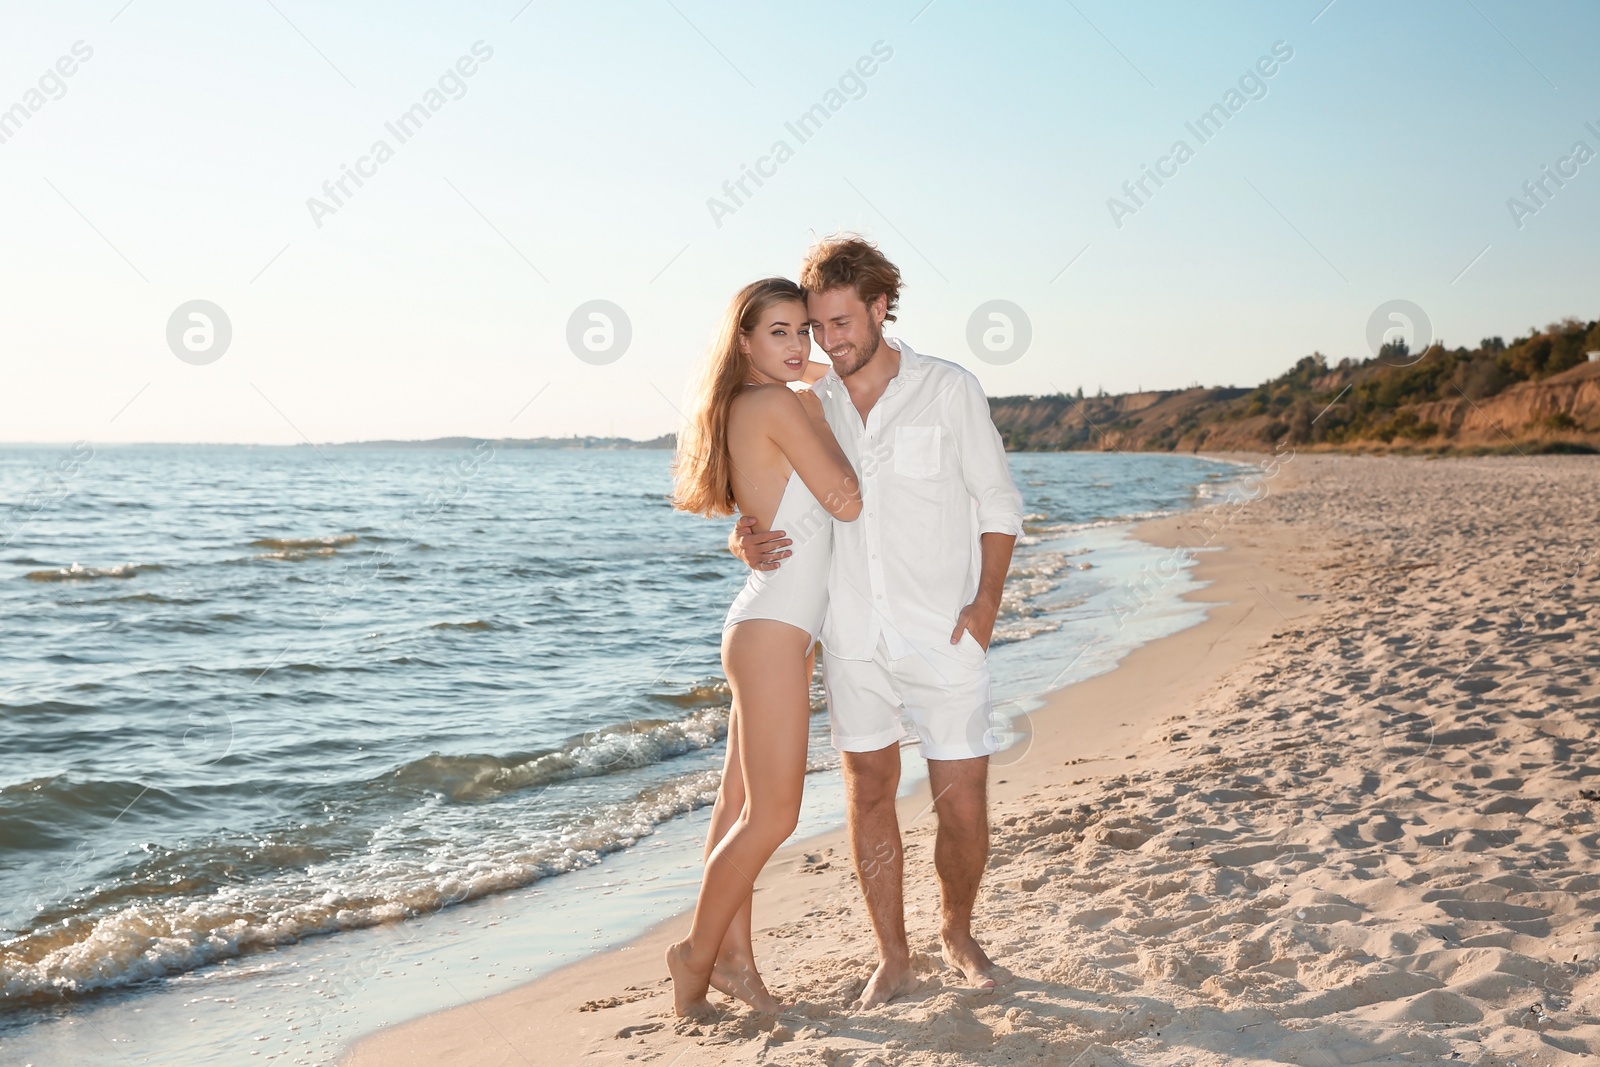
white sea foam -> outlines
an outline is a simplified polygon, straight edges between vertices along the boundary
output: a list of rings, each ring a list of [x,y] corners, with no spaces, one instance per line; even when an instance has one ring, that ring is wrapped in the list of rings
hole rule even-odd
[[[85,567],[74,561],[69,567],[51,571],[35,571],[23,575],[27,580],[47,582],[89,580],[104,578],[121,579],[133,578],[142,571],[162,569],[157,565],[128,563],[103,568]]]
[[[129,904],[96,916],[76,917],[0,944],[0,997],[46,999],[132,985],[314,935],[371,926],[429,912],[598,863],[604,856],[649,835],[661,822],[714,802],[719,776],[714,770],[680,776],[625,801],[576,815],[557,832],[530,841],[513,822],[475,838],[443,842],[422,852],[381,836],[370,851],[253,884],[224,886],[204,897]]]

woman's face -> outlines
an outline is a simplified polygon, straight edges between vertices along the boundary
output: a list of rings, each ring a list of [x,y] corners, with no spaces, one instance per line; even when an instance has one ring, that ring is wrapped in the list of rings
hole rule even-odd
[[[752,365],[752,380],[766,382],[789,382],[799,380],[809,360],[810,332],[804,304],[799,301],[782,301],[771,305],[761,312],[756,327],[742,335],[741,344]]]

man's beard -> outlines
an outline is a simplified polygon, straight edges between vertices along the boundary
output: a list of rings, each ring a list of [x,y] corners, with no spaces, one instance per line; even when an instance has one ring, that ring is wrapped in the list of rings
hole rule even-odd
[[[858,363],[840,367],[841,377],[853,375],[870,363],[883,343],[883,332],[881,324],[873,323],[869,326],[871,331],[869,346],[863,355],[854,345],[839,349],[841,354],[853,352],[861,356]],[[829,356],[837,364],[839,360],[839,356],[830,351]]]

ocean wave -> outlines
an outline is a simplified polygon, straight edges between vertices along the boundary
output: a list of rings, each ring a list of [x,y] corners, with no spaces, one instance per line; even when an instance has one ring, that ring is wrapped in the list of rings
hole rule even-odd
[[[262,538],[250,542],[250,547],[263,548],[278,550],[311,550],[324,548],[335,549],[355,542],[360,539],[355,533],[305,538]]]
[[[95,602],[100,603],[143,603],[167,605],[187,605],[205,603],[204,598],[176,598],[148,592],[110,597]]]
[[[1051,596],[1061,590],[1066,574],[1075,569],[1089,569],[1093,564],[1076,560],[1090,551],[1088,547],[1078,547],[1029,551],[1014,556],[1002,593],[1002,598],[991,640],[991,647],[1023,641],[1060,630],[1065,621],[1060,612],[1081,602],[1081,598],[1062,603],[1060,596]],[[1044,538],[1024,538],[1018,544],[1030,544]],[[1064,525],[1051,528],[1067,532]]]
[[[251,541],[249,546],[271,550],[255,555],[254,559],[294,562],[317,558],[335,557],[339,550],[361,539],[355,533],[319,537],[301,538],[263,538]]]
[[[990,647],[1027,640],[1034,637],[1060,630],[1064,624],[1064,620],[1028,617],[1012,620],[998,620],[994,629]]]
[[[332,548],[318,548],[316,549],[289,549],[259,554],[253,558],[260,560],[271,560],[291,562],[301,561],[312,558],[332,556],[336,554],[336,550]]]
[[[1069,549],[1060,551],[1038,551],[1015,559],[1003,589],[998,620],[1004,622],[1031,617],[1053,608],[1045,608],[1041,599],[1059,587],[1062,574],[1071,567],[1073,558],[1084,553],[1082,549]],[[1018,640],[1034,634],[1013,626],[1014,635],[1009,640]]]
[[[654,700],[700,705],[681,719],[637,719],[584,732],[552,751],[522,754],[428,755],[367,781],[364,789],[408,804],[367,837],[350,838],[334,824],[305,823],[263,835],[233,835],[196,846],[154,850],[137,868],[37,914],[29,927],[0,945],[0,999],[38,1003],[145,982],[308,937],[415,916],[598,863],[608,854],[629,847],[666,821],[714,802],[721,772],[699,769],[657,780],[616,801],[590,805],[563,791],[543,792],[561,782],[628,772],[713,746],[727,736],[729,692],[724,682],[707,682],[652,696]],[[65,802],[98,810],[125,806],[137,782],[86,782],[58,776],[23,782],[0,792],[0,799],[25,800],[30,809]],[[519,803],[507,815],[472,816],[473,833],[437,832],[466,816],[448,814],[454,805],[475,805],[515,795]],[[521,815],[535,798],[558,808],[550,825],[532,832]],[[822,759],[807,768],[811,772],[835,765]],[[436,830],[419,837],[418,818]]]
[[[51,1002],[93,992],[130,986],[318,935],[377,925],[423,914],[589,866],[653,833],[658,824],[714,802],[720,771],[700,771],[645,789],[629,800],[589,810],[536,842],[523,840],[514,827],[473,840],[469,849],[449,842],[427,851],[390,852],[381,847],[339,860],[286,871],[265,884],[225,884],[204,895],[127,903],[95,915],[74,915],[0,943],[0,998],[10,1002]]]
[[[1081,521],[1044,523],[1027,529],[1026,538],[1031,536],[1034,540],[1027,543],[1036,543],[1090,530],[1126,525],[1177,514],[1174,509],[1155,509]]]
[[[1230,493],[1253,477],[1261,475],[1262,467],[1254,462],[1230,460],[1216,460],[1215,462],[1227,464],[1229,469],[1208,472],[1203,480],[1192,488],[1192,499],[1201,506],[1206,506],[1206,502]]]
[[[446,755],[435,753],[408,763],[383,776],[378,783],[390,788],[398,787],[436,794],[454,803],[477,803],[578,778],[591,777],[650,766],[685,753],[709,747],[726,737],[728,718],[726,706],[701,709],[680,720],[634,720],[608,726],[575,737],[558,750],[526,755],[502,756],[484,754]]]
[[[71,718],[99,711],[99,705],[81,704],[55,700],[46,700],[35,703],[8,703],[0,700],[0,714],[14,723],[26,716],[38,716],[42,718]],[[0,795],[18,785],[0,787]],[[79,685],[72,688],[81,690],[85,686]]]
[[[649,699],[683,707],[700,707],[710,703],[725,702],[730,699],[730,691],[726,681],[710,681],[692,685],[680,690],[651,694]],[[813,702],[813,711],[820,707]]]
[[[84,567],[75,561],[70,567],[54,570],[28,572],[24,576],[26,580],[45,582],[88,580],[107,578],[118,579],[128,579],[148,571],[156,571],[164,569],[161,565],[127,563],[104,568]]]
[[[64,842],[71,844],[81,839],[81,835],[142,798],[146,808],[173,810],[177,805],[173,796],[164,790],[122,778],[86,778],[68,773],[37,777],[0,787],[0,853]],[[37,710],[74,706],[52,703],[48,705],[33,705],[18,710],[17,718]],[[66,717],[48,713],[37,716],[43,723]]]

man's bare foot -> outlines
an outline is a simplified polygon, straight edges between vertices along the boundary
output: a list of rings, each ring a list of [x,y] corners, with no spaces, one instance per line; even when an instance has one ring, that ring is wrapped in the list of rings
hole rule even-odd
[[[710,986],[722,993],[745,1003],[758,1012],[777,1014],[786,1007],[768,991],[752,960],[734,958],[725,954],[718,958],[710,978]]]
[[[909,959],[900,959],[892,962],[887,960],[881,961],[853,1006],[858,1009],[871,1009],[889,1001],[910,989],[914,981]]]
[[[947,935],[942,939],[942,957],[945,964],[962,975],[970,986],[983,989],[994,988],[997,984],[995,974],[997,969],[976,940],[969,934]]]
[[[666,953],[666,962],[672,979],[675,1015],[703,1022],[714,1018],[716,1013],[706,998],[708,984],[704,978],[696,978],[686,959],[683,942],[670,945]]]

